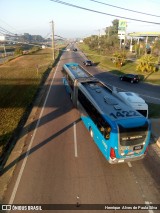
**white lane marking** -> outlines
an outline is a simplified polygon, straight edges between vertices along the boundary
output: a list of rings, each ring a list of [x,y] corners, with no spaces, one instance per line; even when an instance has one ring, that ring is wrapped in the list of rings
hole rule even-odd
[[[13,204],[18,188],[18,187],[20,183],[21,178],[26,164],[28,157],[30,153],[30,150],[34,140],[38,127],[40,123],[41,118],[44,111],[45,106],[51,89],[51,87],[55,78],[55,76],[57,72],[58,66],[59,68],[59,62],[56,68],[55,72],[50,85],[48,92],[43,105],[40,115],[36,124],[35,131],[34,129],[33,135],[32,137],[29,145],[24,159],[17,179],[15,185],[13,189],[13,191],[10,198],[9,203],[9,204]]]
[[[146,201],[145,202],[145,203],[147,206],[152,205],[152,202]],[[149,210],[148,209],[149,213],[154,213],[154,211],[153,210]]]
[[[76,127],[76,122],[74,122],[74,127],[73,125],[74,131],[74,145],[75,157],[78,157],[77,146],[77,140]]]
[[[129,162],[127,163],[129,167],[133,167],[132,166],[131,162]]]

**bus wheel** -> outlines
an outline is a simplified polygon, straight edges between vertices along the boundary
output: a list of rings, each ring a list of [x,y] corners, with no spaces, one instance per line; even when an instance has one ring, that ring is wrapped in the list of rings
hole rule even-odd
[[[90,126],[89,133],[90,131],[90,135],[93,139],[93,137],[94,136],[92,128]]]

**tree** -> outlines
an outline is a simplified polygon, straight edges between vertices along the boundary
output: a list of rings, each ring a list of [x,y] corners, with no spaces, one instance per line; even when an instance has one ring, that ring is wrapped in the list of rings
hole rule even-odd
[[[121,52],[117,52],[113,54],[113,60],[112,58],[113,63],[115,63],[117,67],[120,67],[124,65],[126,58],[126,52],[124,51],[119,51]]]
[[[88,37],[84,39],[84,43],[86,43],[89,47],[91,49],[97,49],[98,47],[98,36],[97,35],[93,35],[90,37]]]
[[[45,40],[42,36],[38,35],[31,35],[28,33],[24,33],[24,35],[19,36],[19,41],[24,42],[43,42]]]
[[[108,37],[112,36],[113,35],[117,35],[118,33],[118,29],[119,21],[120,20],[116,19],[112,21],[112,26],[107,27],[105,33],[106,31],[106,35],[108,35]]]
[[[150,72],[154,72],[156,71],[156,67],[155,65],[156,61],[155,57],[154,57],[150,55],[146,55],[142,56],[138,61],[138,64],[136,68],[137,71],[145,72],[152,73]]]
[[[120,20],[116,19],[112,21],[112,26],[106,28],[106,35],[96,36],[98,35],[93,35],[84,39],[84,43],[88,45],[91,50],[95,50],[104,54],[108,53],[108,51],[110,51],[112,52],[119,48],[118,31],[118,27],[119,21]]]

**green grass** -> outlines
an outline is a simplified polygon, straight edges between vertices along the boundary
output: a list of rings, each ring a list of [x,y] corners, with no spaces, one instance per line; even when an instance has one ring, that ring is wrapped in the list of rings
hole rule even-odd
[[[11,137],[27,108],[32,102],[41,81],[48,68],[52,69],[52,54],[51,49],[44,49],[46,50],[41,50],[31,55],[26,55],[19,57],[0,66],[0,156],[3,149]]]
[[[83,43],[81,44],[79,44],[79,48],[84,52],[87,57],[91,60],[102,70],[108,71],[114,73],[112,74],[120,75],[125,73],[129,73],[138,74],[143,81],[146,82],[160,85],[160,70],[156,72],[150,74],[146,73],[138,72],[136,70],[136,66],[137,66],[136,62],[128,61],[126,61],[125,66],[124,64],[121,68],[117,68],[113,62],[111,61],[112,55],[108,54],[104,56],[97,53],[96,51],[90,50],[88,46]]]

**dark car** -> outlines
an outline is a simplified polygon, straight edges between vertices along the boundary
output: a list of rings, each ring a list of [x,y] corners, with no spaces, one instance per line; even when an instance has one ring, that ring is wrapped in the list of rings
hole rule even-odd
[[[93,65],[92,61],[88,60],[86,60],[82,63],[86,66],[92,66]]]
[[[120,80],[122,81],[125,80],[123,81],[128,81],[132,83],[138,83],[140,80],[139,76],[134,74],[127,74],[120,76]]]
[[[75,48],[72,50],[76,52],[77,50],[77,48]]]

